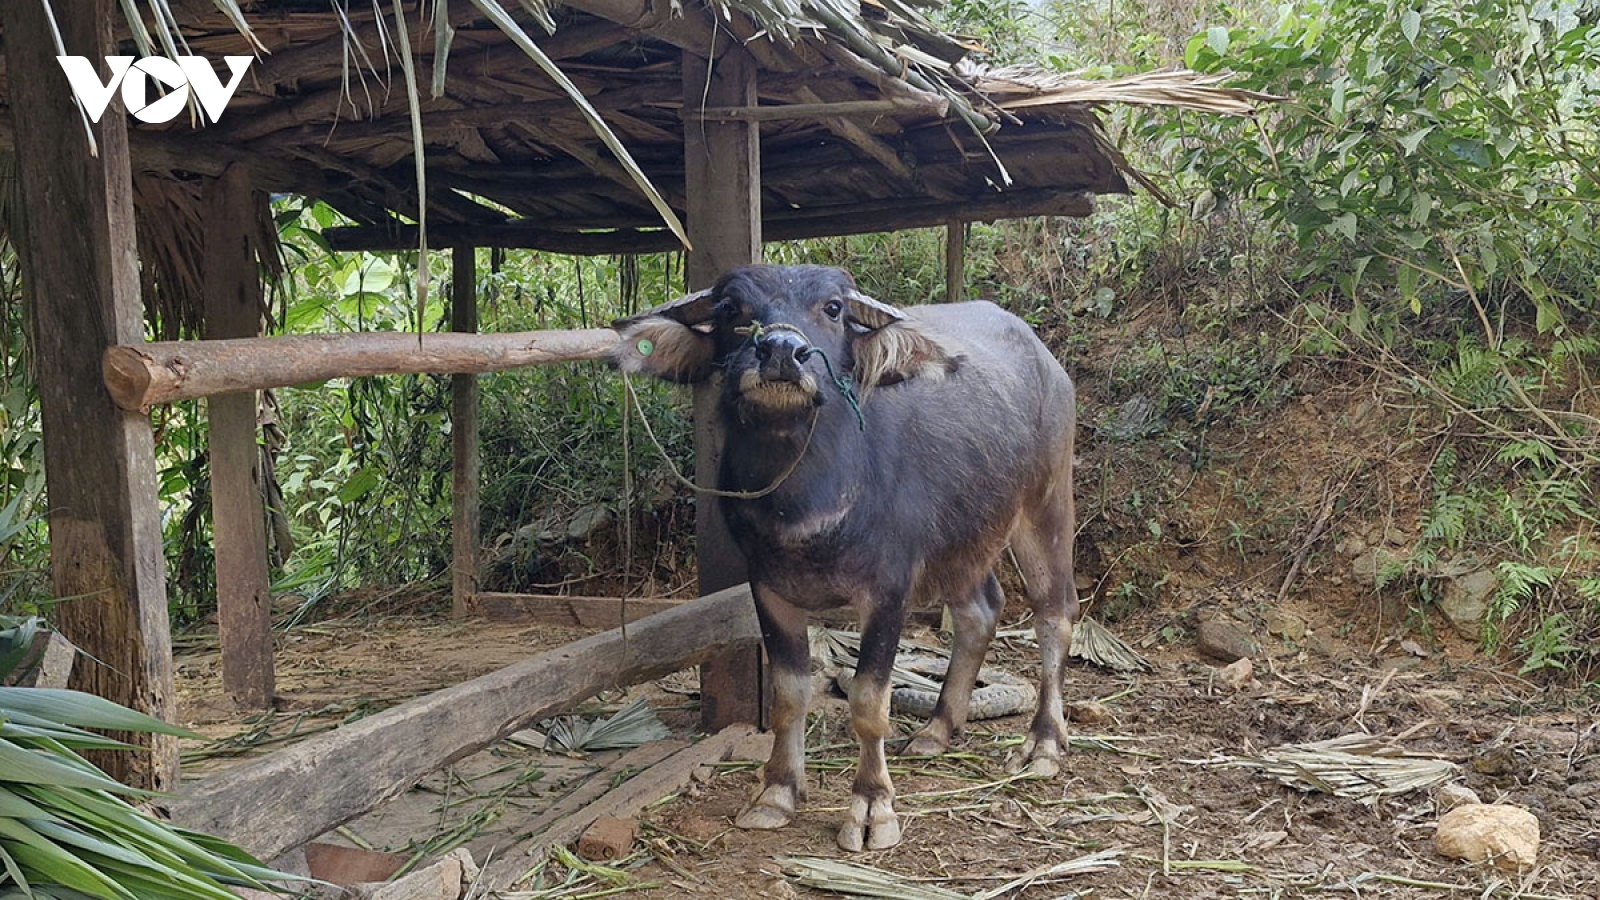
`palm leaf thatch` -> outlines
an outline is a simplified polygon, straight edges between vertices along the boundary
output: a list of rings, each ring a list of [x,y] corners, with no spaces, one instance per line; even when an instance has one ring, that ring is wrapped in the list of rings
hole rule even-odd
[[[1227,756],[1201,761],[1202,764],[1254,769],[1301,791],[1328,793],[1370,804],[1384,797],[1427,788],[1447,780],[1456,774],[1458,767],[1452,762],[1429,755],[1407,751],[1382,737],[1357,733],[1313,743],[1285,745],[1265,751],[1257,756]]]
[[[1126,191],[1131,181],[1162,195],[1105,137],[1096,113],[1110,104],[1141,104],[1238,116],[1271,98],[1225,87],[1213,77],[1172,71],[1101,82],[1018,67],[988,69],[966,60],[973,47],[933,26],[926,13],[938,0],[692,0],[680,4],[645,0],[361,0],[218,0],[213,4],[159,0],[120,0],[122,52],[256,56],[221,122],[128,123],[135,171],[153,182],[137,186],[148,302],[162,337],[192,332],[200,319],[197,182],[236,162],[248,164],[259,190],[318,198],[377,236],[365,245],[416,249],[423,234],[439,234],[439,245],[520,246],[570,253],[634,253],[683,246],[684,138],[699,121],[737,121],[740,110],[701,110],[682,80],[684,55],[718,58],[741,47],[756,64],[763,203],[763,227],[769,235],[808,236],[894,229],[957,219],[977,208],[983,218],[1080,212],[1084,195]],[[484,230],[513,228],[499,243],[485,243]]]

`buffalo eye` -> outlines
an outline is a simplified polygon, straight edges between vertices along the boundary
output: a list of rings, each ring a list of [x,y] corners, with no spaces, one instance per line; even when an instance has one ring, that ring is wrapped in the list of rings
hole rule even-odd
[[[830,300],[824,305],[823,310],[826,315],[831,319],[838,320],[843,313],[844,305],[840,300]]]

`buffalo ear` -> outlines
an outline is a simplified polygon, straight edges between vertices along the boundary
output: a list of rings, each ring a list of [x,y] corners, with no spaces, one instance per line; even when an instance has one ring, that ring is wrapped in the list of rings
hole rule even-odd
[[[620,340],[610,353],[610,362],[625,373],[648,375],[681,384],[693,383],[709,377],[713,369],[714,337],[664,315],[633,319],[619,328]]]
[[[912,378],[942,379],[959,368],[962,359],[906,321],[897,321],[855,337],[852,346],[855,365],[855,381],[865,389],[890,385]]]

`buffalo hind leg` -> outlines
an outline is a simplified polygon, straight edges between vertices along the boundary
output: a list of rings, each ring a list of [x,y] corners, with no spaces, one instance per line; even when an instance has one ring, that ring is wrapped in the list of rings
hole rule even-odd
[[[1073,572],[1074,515],[1070,480],[1066,480],[1054,490],[1013,535],[1012,546],[1023,575],[1041,655],[1038,706],[1028,734],[1021,748],[1008,761],[1008,769],[1016,773],[1026,768],[1039,775],[1052,776],[1058,772],[1067,737],[1063,708],[1064,667],[1079,606]]]
[[[949,604],[954,627],[954,643],[949,664],[936,706],[928,722],[905,747],[904,754],[912,756],[933,756],[944,752],[967,721],[972,693],[987,650],[993,638],[1005,600],[1002,589],[992,571],[987,571],[976,589],[972,590],[964,601]]]
[[[806,612],[766,589],[755,587],[754,593],[772,680],[772,726],[774,741],[769,759],[762,771],[762,785],[751,806],[738,816],[734,825],[747,829],[775,829],[789,824],[805,798],[804,747],[806,719],[811,693],[810,662]]]
[[[901,841],[901,827],[893,807],[894,791],[888,770],[885,745],[889,732],[890,675],[901,631],[905,597],[902,591],[894,599],[868,598],[860,605],[861,649],[850,693],[851,722],[859,740],[860,754],[849,807],[836,840],[845,851],[878,850],[894,846]]]

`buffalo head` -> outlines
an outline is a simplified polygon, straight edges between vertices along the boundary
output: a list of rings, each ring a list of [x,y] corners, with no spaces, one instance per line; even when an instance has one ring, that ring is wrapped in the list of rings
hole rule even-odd
[[[900,310],[860,293],[849,273],[833,267],[809,266],[751,266],[730,270],[713,286],[614,324],[622,338],[611,359],[624,371],[651,375],[678,383],[698,382],[720,369],[727,376],[726,389],[742,416],[760,418],[780,416],[827,402],[831,386],[826,375],[849,376],[860,392],[912,378],[941,378],[959,366],[959,359],[915,327]]]

